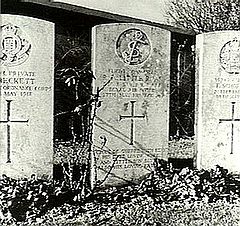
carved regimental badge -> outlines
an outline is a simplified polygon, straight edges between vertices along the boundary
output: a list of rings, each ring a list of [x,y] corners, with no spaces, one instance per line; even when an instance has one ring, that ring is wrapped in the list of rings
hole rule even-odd
[[[8,66],[14,66],[19,65],[26,61],[28,59],[31,47],[31,44],[23,37],[22,33],[20,37],[19,30],[19,28],[9,23],[9,24],[4,25],[2,26],[0,32],[1,34],[0,39],[1,37],[0,44],[0,61],[1,65]]]
[[[222,48],[220,52],[220,61],[221,65],[226,72],[231,73],[240,73],[240,43],[239,39],[236,38],[231,41],[227,42]]]
[[[131,65],[136,65],[140,64],[144,62],[148,59],[149,56],[151,51],[151,47],[150,42],[146,34],[142,31],[139,29],[133,28],[125,31],[119,36],[116,45],[116,52],[119,57],[124,61],[124,63]]]

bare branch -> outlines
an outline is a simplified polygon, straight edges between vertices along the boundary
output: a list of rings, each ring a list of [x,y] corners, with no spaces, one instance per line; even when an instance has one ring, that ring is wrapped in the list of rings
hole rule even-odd
[[[238,30],[240,27],[240,18],[238,14],[240,8],[240,4],[239,0],[220,0],[216,1],[208,0],[191,0],[193,1],[185,0],[171,0],[168,15],[173,19],[174,23],[178,26],[180,26],[193,31],[196,33],[200,33],[213,31],[224,30]]]

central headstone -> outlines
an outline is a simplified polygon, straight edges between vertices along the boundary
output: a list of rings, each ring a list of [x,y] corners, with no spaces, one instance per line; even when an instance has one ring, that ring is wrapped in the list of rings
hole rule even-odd
[[[14,15],[1,15],[0,45],[0,145],[0,174],[5,174],[12,177],[23,177],[35,174],[40,176],[47,175],[52,175],[53,141],[53,94],[54,38],[54,24],[49,22],[29,17]]]
[[[233,172],[240,173],[240,166],[239,162],[240,156],[240,31],[223,31],[203,34],[197,36],[197,76],[196,121],[197,150],[198,154],[197,159],[198,168],[214,168],[217,164],[228,169]]]
[[[96,78],[94,86],[95,92],[100,94],[100,101],[101,105],[97,110],[93,133],[92,174],[92,181],[93,185],[97,184],[112,185],[134,182],[152,171],[154,158],[158,158],[167,159],[168,135],[169,82],[170,74],[170,32],[159,28],[137,24],[109,24],[94,27],[93,32],[93,71]]]

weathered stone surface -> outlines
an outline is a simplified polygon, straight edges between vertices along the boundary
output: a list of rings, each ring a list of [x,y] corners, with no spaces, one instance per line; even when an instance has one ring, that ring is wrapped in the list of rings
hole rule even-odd
[[[179,140],[175,140],[169,141],[169,146],[168,157],[171,158],[189,158],[196,159],[196,143],[194,139],[181,139]]]
[[[94,87],[96,92],[102,89],[100,96],[101,106],[97,111],[97,115],[94,126],[93,149],[93,161],[92,178],[93,184],[97,182],[104,182],[104,184],[118,184],[133,181],[151,171],[153,159],[157,157],[167,159],[169,93],[170,61],[170,32],[154,27],[137,24],[109,24],[97,26],[93,29],[93,71],[96,78]]]
[[[49,22],[29,17],[14,15],[1,15],[1,31],[0,85],[0,158],[0,174],[7,174],[8,176],[17,177],[28,176],[34,173],[38,175],[52,175],[52,165],[53,147],[52,143],[53,137],[53,87],[54,33],[54,24]]]
[[[240,156],[240,74],[240,31],[223,31],[203,34],[197,36],[197,86],[196,93],[196,121],[197,149],[198,153],[197,164],[199,168],[211,168],[218,164],[234,172],[240,172],[240,166],[239,162]]]

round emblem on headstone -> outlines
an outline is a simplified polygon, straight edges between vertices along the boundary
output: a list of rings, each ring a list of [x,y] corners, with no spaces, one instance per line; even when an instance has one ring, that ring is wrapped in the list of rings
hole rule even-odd
[[[135,28],[131,28],[131,29],[126,30],[122,33],[120,35],[118,38],[116,45],[116,52],[117,54],[124,62],[125,63],[129,65],[136,65],[140,64],[144,62],[148,59],[149,56],[151,51],[151,47],[150,42],[147,36],[144,32],[139,29]]]
[[[231,41],[227,42],[222,48],[220,52],[220,61],[221,65],[226,72],[231,73],[240,73],[240,41],[236,38]]]
[[[31,47],[31,44],[24,38],[19,36],[19,28],[11,24],[7,24],[3,26],[2,25],[0,32],[0,64],[6,66],[14,66],[19,65],[26,61],[28,59]],[[23,34],[20,35],[23,36]]]

